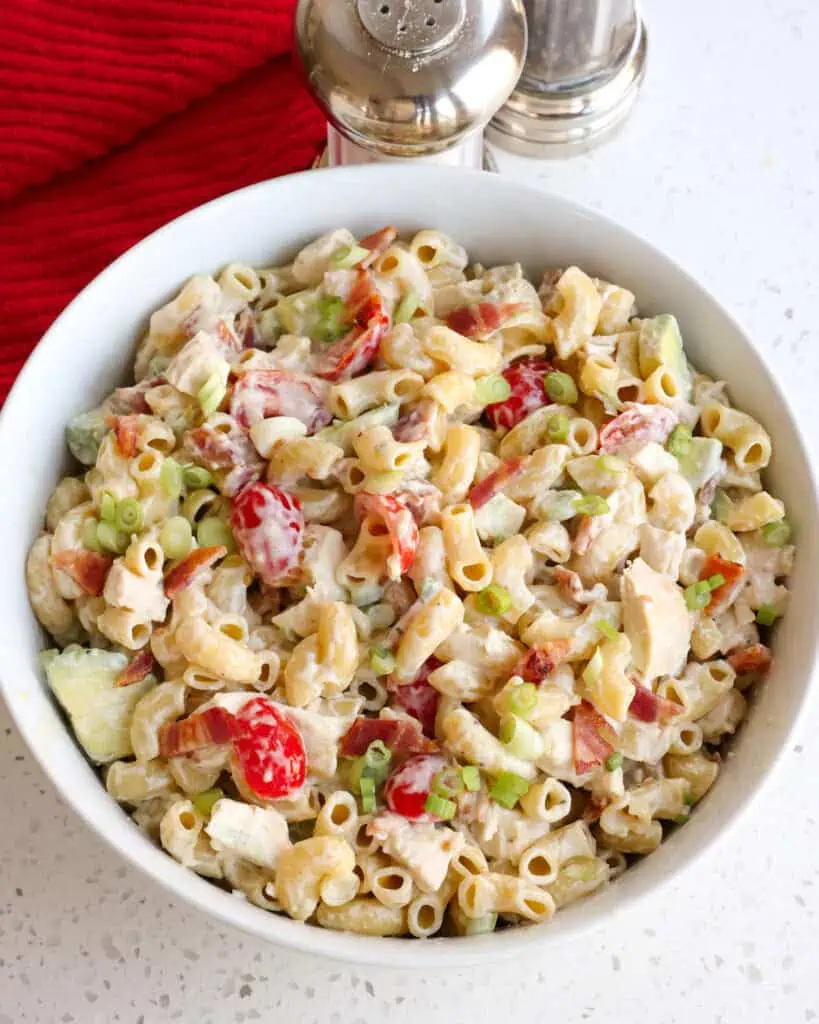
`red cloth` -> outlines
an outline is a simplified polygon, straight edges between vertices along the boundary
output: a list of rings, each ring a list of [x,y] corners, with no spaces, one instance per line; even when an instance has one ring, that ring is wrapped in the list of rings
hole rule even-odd
[[[0,271],[0,402],[4,398],[23,361],[58,313],[99,271],[139,239],[186,210],[226,192],[266,178],[308,167],[323,138],[323,118],[311,103],[291,56],[294,0],[17,0],[4,6],[0,26]]]

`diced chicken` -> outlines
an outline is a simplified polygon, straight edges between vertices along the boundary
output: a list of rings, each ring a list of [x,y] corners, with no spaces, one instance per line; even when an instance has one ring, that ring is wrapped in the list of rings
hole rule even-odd
[[[652,441],[644,445],[631,455],[629,461],[642,484],[647,488],[652,486],[665,474],[678,471],[678,463],[676,458],[672,455],[658,442]]]
[[[518,811],[506,809],[482,794],[478,801],[471,830],[482,850],[489,857],[505,861],[513,865],[517,864],[521,855],[530,845],[550,831],[550,825],[546,822],[526,817]]]
[[[306,751],[308,773],[325,778],[331,778],[336,774],[338,742],[343,734],[348,730],[353,720],[352,716],[336,717],[303,708],[282,706],[282,710],[295,724],[301,736]]]
[[[165,371],[166,378],[177,390],[195,397],[208,379],[217,373],[221,379],[226,380],[228,373],[228,364],[224,357],[223,348],[212,335],[204,331],[199,331],[181,350],[173,359]]]
[[[452,858],[460,852],[464,845],[464,838],[458,833],[446,828],[427,823],[413,823],[400,815],[390,812],[385,812],[375,817],[367,828],[368,834],[375,838],[382,850],[407,869],[420,889],[425,892],[436,892],[445,880]]]
[[[164,592],[161,577],[144,578],[134,573],[127,567],[122,559],[118,559],[113,565],[107,575],[103,596],[108,605],[118,608],[124,608],[136,611],[153,621],[160,622],[164,620],[169,602]]]
[[[223,797],[215,803],[205,830],[210,838],[215,851],[231,854],[268,869],[275,869],[280,854],[290,846],[287,820],[274,808],[263,808]]]
[[[645,523],[640,528],[640,557],[655,571],[676,580],[679,574],[680,566],[686,543],[685,534],[664,529]]]
[[[676,674],[685,662],[689,646],[692,622],[681,591],[673,580],[655,571],[643,559],[639,558],[623,573],[622,590],[624,628],[632,646],[632,661],[647,682],[659,676]]]

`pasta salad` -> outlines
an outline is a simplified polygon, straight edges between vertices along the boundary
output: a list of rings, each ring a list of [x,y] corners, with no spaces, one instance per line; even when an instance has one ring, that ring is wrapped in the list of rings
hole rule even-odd
[[[793,553],[784,506],[759,479],[771,456],[771,438],[751,416],[732,407],[724,386],[690,366],[674,315],[640,316],[632,292],[571,266],[546,270],[537,288],[518,265],[471,265],[464,247],[435,229],[404,240],[389,226],[361,240],[340,228],[308,244],[283,268],[231,264],[217,277],[195,276],[153,316],[136,355],[135,380],[67,426],[67,444],[84,471],[57,484],[26,565],[33,610],[57,646],[42,655],[47,682],[112,797],[178,862],[266,910],[333,929],[383,936],[471,935],[550,918],[556,910],[608,883],[688,817],[719,775],[722,746],[746,714],[746,693],[771,664],[766,635],[786,606]]]

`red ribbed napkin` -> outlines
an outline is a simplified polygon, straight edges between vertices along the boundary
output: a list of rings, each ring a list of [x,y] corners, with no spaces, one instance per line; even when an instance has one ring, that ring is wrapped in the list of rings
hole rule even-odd
[[[57,314],[99,271],[139,239],[181,213],[216,196],[254,182],[307,167],[320,145],[324,122],[308,97],[290,55],[294,0],[130,0],[18,0],[4,8],[0,28],[0,258],[0,402],[25,359]]]

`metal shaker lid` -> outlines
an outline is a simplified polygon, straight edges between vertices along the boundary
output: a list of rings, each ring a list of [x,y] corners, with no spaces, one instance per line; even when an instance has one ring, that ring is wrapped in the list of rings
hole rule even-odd
[[[296,16],[297,43],[311,89],[333,125],[346,137],[368,149],[390,157],[414,157],[440,152],[486,124],[512,92],[522,69],[526,48],[526,22],[521,0],[299,0]]]

